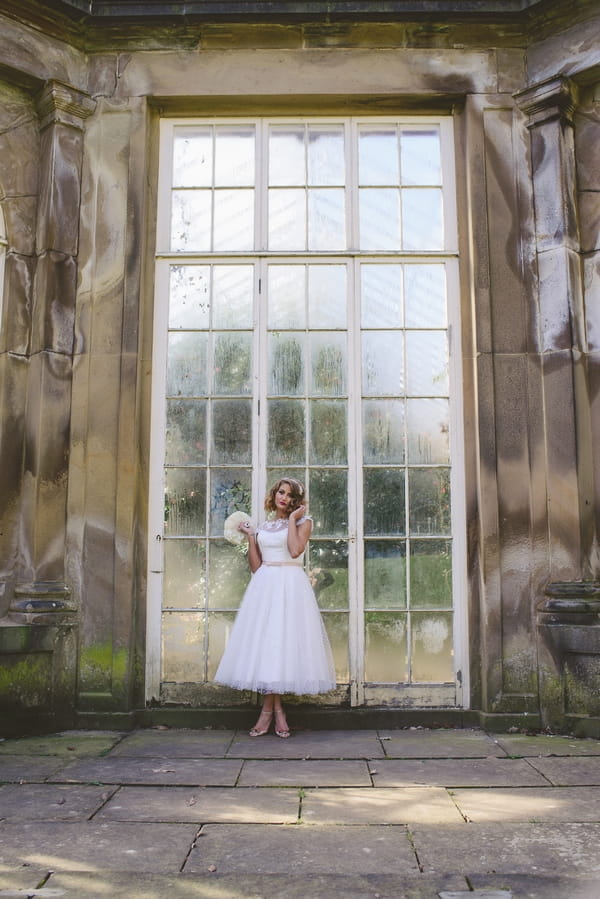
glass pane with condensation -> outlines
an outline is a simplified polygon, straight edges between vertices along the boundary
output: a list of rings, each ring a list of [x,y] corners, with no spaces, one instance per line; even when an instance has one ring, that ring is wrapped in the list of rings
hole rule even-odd
[[[410,188],[402,190],[402,248],[407,251],[435,251],[444,249],[444,237],[442,199],[442,190],[437,188]]]
[[[213,248],[216,252],[252,250],[254,243],[254,189],[220,190],[214,192],[214,231]]]
[[[404,394],[404,354],[402,333],[398,331],[365,331],[362,335],[362,387],[364,395],[396,396]]]
[[[235,511],[244,511],[251,514],[251,469],[239,467],[237,468],[213,468],[210,473],[210,536],[223,536],[224,520]]]
[[[207,617],[208,623],[208,645],[207,672],[208,682],[213,680],[220,662],[236,616],[235,612],[210,612]]]
[[[408,647],[406,614],[385,612],[366,612],[365,617],[365,680],[369,683],[406,683],[408,679]]]
[[[346,266],[333,264],[308,265],[308,286],[309,326],[314,329],[345,328],[347,323],[347,310]]]
[[[345,193],[344,189],[328,188],[311,188],[308,192],[308,249],[314,251],[326,251],[341,250],[346,248],[345,205]]]
[[[205,604],[206,578],[206,548],[204,539],[166,539],[163,544],[164,559],[163,582],[163,608],[204,608]]]
[[[348,543],[344,540],[319,540],[311,539],[309,547],[309,556],[308,575],[319,605],[320,609],[347,609],[349,601],[348,556]]]
[[[402,327],[403,321],[403,291],[402,266],[398,264],[361,264],[361,323],[363,328],[395,328]]]
[[[344,134],[343,125],[338,126],[309,127],[308,138],[308,185],[314,185],[341,186],[345,184],[345,167]]]
[[[359,131],[359,185],[385,185],[390,186],[399,184],[399,161],[398,142],[396,128],[381,128],[376,130],[364,128]]]
[[[212,191],[191,189],[189,190],[174,190],[172,196],[171,231],[171,252],[209,252],[211,247],[212,213]]]
[[[306,194],[304,189],[277,189],[269,189],[269,206],[268,241],[270,250],[302,250],[306,248]]]
[[[250,394],[252,385],[252,334],[248,332],[224,332],[214,334],[214,393],[218,395]]]
[[[411,620],[411,682],[428,683],[446,683],[454,681],[453,660],[452,614],[448,612],[428,613],[412,613]]]
[[[207,332],[197,332],[177,331],[169,333],[168,340],[167,367],[167,383],[166,392],[168,396],[198,396],[205,395],[207,391],[207,352],[208,336]]]
[[[365,588],[364,601],[366,609],[405,609],[407,604],[406,595],[406,542],[366,540],[364,546],[364,570]]]
[[[447,323],[446,282],[444,264],[407,264],[404,270],[405,286],[406,328],[445,328]]]
[[[206,399],[181,399],[168,399],[166,404],[165,461],[166,465],[200,465],[206,463]]]
[[[213,139],[211,126],[189,126],[180,128],[176,127],[174,131],[173,152],[173,187],[208,187],[212,185],[213,167]]]
[[[405,460],[405,416],[404,401],[395,399],[372,399],[363,401],[363,459],[366,464],[403,464]]]
[[[407,404],[407,426],[408,462],[414,464],[438,464],[447,465],[450,461],[449,438],[449,403],[447,399],[437,398],[433,399],[408,399]]]
[[[306,185],[306,168],[305,133],[304,126],[289,126],[274,126],[270,129],[269,140],[269,186],[297,186]]]
[[[397,188],[360,188],[359,196],[360,249],[365,250],[383,251],[388,250],[400,250],[401,246],[400,229],[400,194]]]
[[[285,265],[271,264],[268,269],[268,328],[273,329],[289,329],[304,328],[306,324],[306,265]]]
[[[244,592],[250,578],[250,572],[246,555],[242,546],[236,547],[222,540],[210,541],[208,554],[209,558],[208,566],[209,584],[208,605],[211,610],[218,609],[236,609],[240,604]]]
[[[162,616],[162,668],[161,681],[166,682],[192,682],[199,683],[204,682],[204,655],[203,651],[204,639],[205,617],[203,612],[165,612]]]
[[[215,265],[213,269],[213,328],[248,329],[252,327],[253,312],[254,272],[253,265]]]
[[[402,130],[400,139],[401,161],[401,175],[403,184],[419,186],[426,185],[441,185],[442,180],[440,134],[437,128],[425,130]]]
[[[409,524],[410,534],[414,536],[425,535],[445,535],[450,533],[450,481],[449,468],[409,469],[408,479],[409,487]]]
[[[448,360],[447,335],[445,331],[408,331],[406,335],[407,379],[407,394],[414,396],[448,396],[449,387],[448,376]]]
[[[304,393],[304,360],[303,337],[288,333],[273,333],[269,335],[269,379],[267,389],[271,395],[298,395]]]
[[[333,396],[339,396],[346,394],[346,375],[347,363],[346,334],[342,332],[313,332],[310,336],[311,376],[311,391],[312,395]]]
[[[216,187],[236,187],[253,186],[255,182],[255,131],[254,126],[223,126],[217,128],[215,132],[215,172],[214,183]]]
[[[363,473],[364,484],[363,495],[365,531],[365,535],[382,536],[403,536],[406,531],[405,508],[405,469],[387,468],[364,468]]]
[[[279,399],[270,399],[267,405],[268,461],[269,465],[303,465],[305,461],[305,436],[306,432],[305,413],[305,402],[301,400]]]
[[[322,617],[332,650],[337,683],[349,683],[349,659],[348,655],[349,639],[349,622],[347,613],[324,611]]]
[[[165,536],[203,536],[206,531],[206,468],[172,468],[165,471]]]
[[[450,540],[418,540],[412,539],[410,549],[410,602],[411,608],[448,609],[452,607],[452,565],[451,544]]]
[[[187,330],[208,328],[210,321],[210,266],[182,265],[172,265],[170,269],[169,302],[169,328]]]
[[[347,464],[347,402],[343,400],[330,400],[320,399],[310,401],[310,453],[309,458],[310,464],[323,465],[330,464],[334,465]]]
[[[249,463],[251,459],[252,431],[252,406],[251,399],[216,400],[211,404],[212,412],[212,423],[211,464],[242,464]]]
[[[309,510],[314,519],[315,533],[319,536],[346,536],[348,528],[348,484],[347,471],[343,469],[315,469],[310,472],[309,495]]]

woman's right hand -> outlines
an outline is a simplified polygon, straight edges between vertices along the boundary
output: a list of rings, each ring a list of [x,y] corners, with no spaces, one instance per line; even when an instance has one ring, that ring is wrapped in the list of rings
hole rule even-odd
[[[242,522],[238,525],[238,530],[246,535],[248,538],[255,535],[255,532],[250,522],[246,521]]]

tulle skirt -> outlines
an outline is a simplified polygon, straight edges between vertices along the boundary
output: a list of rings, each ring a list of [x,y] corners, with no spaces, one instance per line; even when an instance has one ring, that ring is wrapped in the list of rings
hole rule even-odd
[[[267,566],[263,565],[252,576],[243,598],[214,681],[237,689],[271,693],[317,694],[327,692],[335,687],[335,676],[331,648],[310,582],[303,568],[298,565]]]

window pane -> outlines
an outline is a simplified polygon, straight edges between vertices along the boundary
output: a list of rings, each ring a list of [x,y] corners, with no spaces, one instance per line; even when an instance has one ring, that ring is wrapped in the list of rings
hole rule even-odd
[[[220,187],[250,186],[254,185],[255,175],[255,155],[254,128],[223,127],[216,129],[215,142],[215,186]]]
[[[309,510],[314,519],[315,531],[319,536],[342,536],[346,534],[348,525],[347,500],[348,491],[347,484],[347,472],[343,470],[313,470],[310,475],[309,496]]]
[[[406,185],[441,185],[441,177],[440,135],[437,128],[429,131],[403,131],[401,137],[401,159],[402,183]]]
[[[374,332],[363,332],[362,339],[362,382],[364,395],[402,395],[404,391],[404,373],[402,335],[398,332]]]
[[[165,461],[167,465],[203,464],[206,460],[206,400],[168,400],[166,410],[166,444]]]
[[[206,394],[207,388],[207,347],[208,337],[207,333],[191,332],[170,332],[168,340],[167,383],[167,396],[197,396]]]
[[[206,492],[206,469],[176,468],[167,470],[165,488],[165,536],[200,536],[205,534]]]
[[[174,190],[172,196],[171,233],[171,251],[205,252],[211,250],[211,218],[212,192],[208,190]]]
[[[445,468],[435,468],[431,469],[409,469],[409,527],[411,535],[450,534],[450,493],[449,470]]]
[[[268,400],[268,461],[270,465],[305,464],[305,419],[304,402],[297,400]]]
[[[367,682],[391,683],[408,682],[408,656],[406,615],[395,613],[380,613],[370,612],[365,614],[365,678]]]
[[[235,511],[244,511],[250,514],[251,510],[251,471],[245,467],[235,469],[213,469],[210,474],[211,486],[210,535],[222,537],[225,519]]]
[[[363,405],[363,452],[364,462],[368,464],[381,464],[388,463],[403,464],[405,460],[404,414],[404,402],[400,400],[364,400]]]
[[[204,541],[194,540],[176,539],[178,540],[164,540],[163,608],[203,608],[205,603],[206,573],[206,553]]]
[[[406,326],[410,328],[445,328],[447,324],[445,269],[443,265],[434,264],[430,265],[407,265],[404,270],[406,315]]]
[[[445,331],[415,331],[406,333],[408,393],[412,395],[431,396],[448,396],[448,371],[447,338]]]
[[[311,357],[312,391],[313,395],[339,396],[346,392],[346,333],[332,332],[315,332],[310,335]]]
[[[210,612],[207,617],[209,630],[208,651],[207,677],[209,681],[213,681],[236,616],[236,612]]]
[[[439,683],[450,682],[454,681],[453,664],[452,623],[451,613],[413,613],[412,618],[411,638],[412,650],[412,681],[424,683]]]
[[[270,334],[269,339],[269,390],[274,395],[296,395],[304,393],[304,364],[302,343],[297,337],[287,334]]]
[[[339,250],[346,248],[345,223],[345,197],[343,189],[329,189],[309,189],[308,194],[308,249],[314,251]]]
[[[365,607],[371,609],[406,609],[406,544],[387,541],[374,541],[370,540],[365,542]]]
[[[359,192],[360,244],[360,249],[377,251],[392,250],[399,250],[401,245],[400,236],[400,201],[399,190],[393,189],[361,188]]]
[[[170,267],[169,329],[181,328],[186,330],[207,328],[209,324],[210,294],[210,270],[208,266],[176,265]]]
[[[212,140],[212,129],[208,127],[175,128],[173,147],[173,187],[209,187],[212,183],[212,161],[213,157]]]
[[[346,268],[342,265],[309,265],[308,273],[309,327],[314,328],[346,328]]]
[[[305,308],[306,266],[302,265],[270,265],[268,271],[268,327],[272,329],[287,329],[304,328],[306,316]]]
[[[237,609],[249,580],[250,574],[246,554],[222,540],[210,541],[209,556],[209,600],[208,604],[210,609]]]
[[[221,190],[214,193],[214,251],[232,251],[249,250],[253,248],[254,240],[254,190]]]
[[[270,189],[269,194],[269,250],[297,250],[306,248],[306,197],[304,189]]]
[[[449,451],[449,402],[444,399],[417,399],[407,401],[408,429],[408,458],[410,463],[429,464],[448,464],[450,460]]]
[[[349,670],[348,647],[349,634],[348,615],[345,613],[339,613],[325,612],[322,617],[332,649],[337,683],[349,683]]]
[[[214,394],[249,394],[251,390],[252,361],[251,346],[252,335],[250,333],[235,332],[215,334],[214,363]]]
[[[311,418],[310,447],[310,464],[345,464],[347,460],[347,403],[343,401],[337,401],[318,400],[310,402]]]
[[[237,464],[250,462],[251,456],[252,429],[251,414],[251,399],[247,400],[223,400],[215,401],[212,405],[212,445],[211,462],[216,463],[226,463]]]
[[[243,329],[252,328],[253,300],[253,283],[254,271],[251,265],[240,265],[224,266],[218,265],[213,267],[213,326],[218,328]]]
[[[345,185],[345,163],[343,126],[331,127],[325,129],[309,127],[308,146],[308,184],[313,185]]]
[[[338,540],[319,541],[311,540],[309,547],[309,563],[308,574],[320,608],[325,609],[348,609],[349,596],[348,577],[348,546],[346,541]]]
[[[361,130],[359,137],[359,185],[397,185],[399,181],[399,164],[397,134],[395,128],[387,129],[379,130]]]
[[[162,614],[162,680],[176,682],[204,682],[204,663],[203,654],[204,632],[204,614],[191,612],[185,613],[174,612]]]
[[[402,285],[402,266],[398,264],[392,264],[376,265],[366,264],[361,266],[361,322],[363,328],[394,328],[401,327],[403,322],[402,298],[403,294]]]
[[[306,184],[306,169],[304,135],[304,126],[301,125],[295,128],[290,126],[272,127],[270,131],[269,144],[269,186],[302,186]]]
[[[405,475],[403,469],[372,469],[364,468],[364,505],[365,535],[404,535],[406,530],[405,515]]]
[[[449,540],[412,540],[410,554],[411,608],[452,608],[451,544]]]
[[[436,188],[415,189],[402,190],[403,250],[423,250],[434,251],[443,249],[442,191]]]

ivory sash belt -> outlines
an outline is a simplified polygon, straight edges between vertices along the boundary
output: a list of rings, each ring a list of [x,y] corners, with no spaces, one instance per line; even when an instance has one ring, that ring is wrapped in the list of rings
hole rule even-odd
[[[270,566],[291,566],[302,567],[303,563],[294,561],[263,561],[261,565]]]

